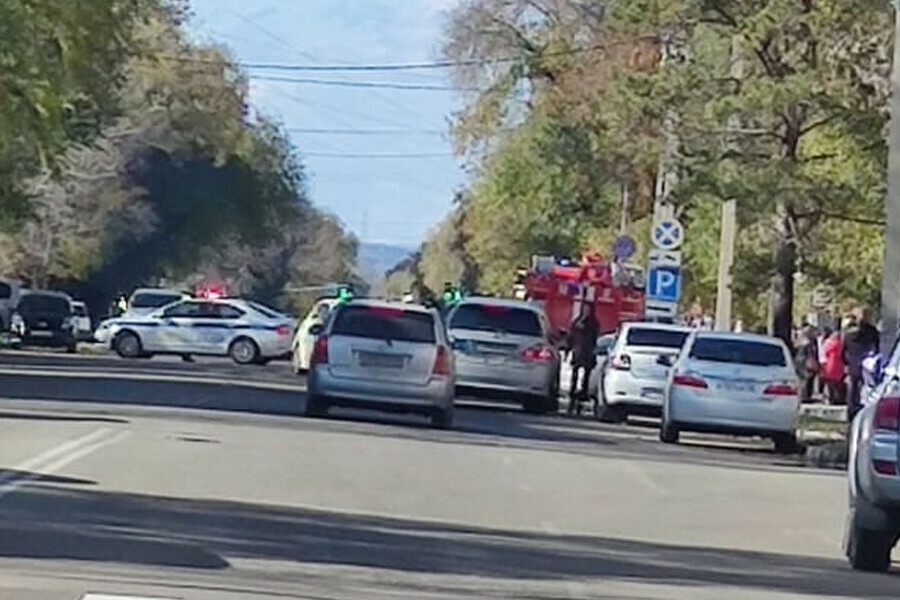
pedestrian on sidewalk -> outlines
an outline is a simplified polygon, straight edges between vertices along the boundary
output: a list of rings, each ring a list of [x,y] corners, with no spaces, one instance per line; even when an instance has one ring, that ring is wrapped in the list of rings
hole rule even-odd
[[[846,366],[843,355],[843,339],[841,331],[837,330],[825,337],[820,349],[821,361],[820,377],[825,386],[829,405],[842,405],[846,403],[846,386],[845,382],[846,372]]]
[[[849,387],[847,399],[847,420],[850,424],[860,408],[863,383],[863,375],[862,362],[867,356],[878,352],[880,337],[877,329],[869,321],[868,311],[861,306],[854,309],[844,333],[844,344],[843,357],[846,364],[849,378]]]
[[[806,403],[812,402],[815,389],[815,380],[820,369],[818,348],[815,329],[809,325],[804,325],[797,343],[796,359],[801,380],[801,402]]]

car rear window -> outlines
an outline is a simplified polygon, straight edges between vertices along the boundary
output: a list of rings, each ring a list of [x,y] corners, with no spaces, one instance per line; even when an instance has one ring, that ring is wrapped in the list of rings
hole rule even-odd
[[[407,342],[435,344],[436,340],[434,319],[431,314],[391,307],[345,306],[336,314],[334,323],[331,329],[331,335],[339,335]]]
[[[25,314],[71,315],[71,304],[66,298],[54,295],[30,294],[23,297],[19,302],[16,311]]]
[[[158,293],[149,292],[136,294],[131,301],[130,306],[133,308],[158,308],[180,300],[182,296],[178,294]]]
[[[674,348],[681,348],[689,332],[645,327],[633,327],[628,329],[626,340],[626,345],[631,346],[638,346]]]
[[[88,312],[86,307],[82,305],[75,305],[73,308],[73,315],[80,317],[88,317]]]
[[[740,364],[755,366],[776,366],[783,367],[787,364],[783,348],[779,345],[760,341],[727,339],[701,338],[695,340],[690,351],[690,358],[706,361],[714,362]]]
[[[273,319],[277,319],[285,316],[266,306],[256,302],[248,302],[247,304],[257,312],[268,318]]]
[[[0,300],[6,300],[11,298],[12,294],[12,287],[8,284],[0,282]]]
[[[532,310],[500,305],[471,303],[460,306],[451,314],[449,327],[455,329],[462,329],[499,332],[516,335],[539,337],[543,335],[540,320],[538,314]]]

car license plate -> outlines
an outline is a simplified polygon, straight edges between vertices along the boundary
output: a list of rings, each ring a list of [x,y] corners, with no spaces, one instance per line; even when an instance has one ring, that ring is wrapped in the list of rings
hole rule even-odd
[[[30,331],[29,334],[31,337],[35,337],[48,338],[53,336],[53,332],[51,331]]]
[[[364,367],[385,368],[389,368],[398,369],[403,367],[405,362],[403,356],[376,353],[360,352],[358,356],[359,365]]]
[[[751,392],[755,390],[755,385],[751,383],[743,382],[726,381],[718,384],[718,389],[735,392]]]
[[[654,387],[646,387],[641,389],[641,395],[645,397],[654,398],[659,398],[663,396],[663,389]]]

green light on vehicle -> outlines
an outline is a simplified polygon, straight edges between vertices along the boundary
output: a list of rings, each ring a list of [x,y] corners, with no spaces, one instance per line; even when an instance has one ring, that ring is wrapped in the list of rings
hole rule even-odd
[[[346,285],[342,285],[337,288],[337,303],[343,303],[348,301],[353,298],[353,292],[350,286]]]

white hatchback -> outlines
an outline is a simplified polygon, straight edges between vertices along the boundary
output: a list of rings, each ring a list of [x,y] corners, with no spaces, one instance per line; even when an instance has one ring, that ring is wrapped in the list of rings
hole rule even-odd
[[[788,349],[781,339],[751,334],[700,331],[692,334],[685,343],[682,351],[671,367],[666,387],[660,435],[662,442],[677,443],[681,431],[691,431],[745,435],[759,435],[772,438],[778,452],[792,452],[796,446],[796,427],[799,410],[798,378]]]

